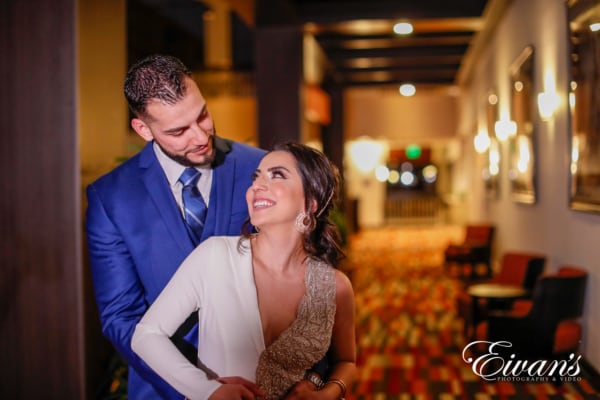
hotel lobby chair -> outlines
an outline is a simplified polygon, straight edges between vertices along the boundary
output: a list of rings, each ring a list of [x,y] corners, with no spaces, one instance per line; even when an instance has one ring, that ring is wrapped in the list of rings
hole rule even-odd
[[[458,277],[469,280],[481,278],[490,278],[492,275],[491,264],[490,264],[492,241],[494,236],[495,226],[487,224],[480,224],[478,225],[467,225],[463,242],[459,244],[452,244],[448,245],[444,252],[445,267],[451,272],[456,270]]]
[[[478,284],[497,284],[511,286],[518,286],[523,288],[528,292],[528,298],[538,278],[543,273],[545,266],[546,258],[543,254],[511,251],[507,251],[502,256],[498,273],[490,279],[476,283]],[[464,333],[466,338],[470,337],[474,319],[479,321],[485,318],[488,311],[493,310],[505,309],[511,306],[513,299],[496,299],[474,298],[467,292],[470,285],[466,285],[457,295],[456,302],[458,315],[464,320]]]
[[[514,303],[513,307],[507,311],[494,311],[489,313],[486,321],[477,325],[476,340],[491,341],[508,341],[513,345],[508,350],[509,354],[515,354],[517,359],[547,359],[563,359],[578,350],[581,337],[581,326],[579,320],[583,312],[586,284],[588,275],[586,271],[580,268],[571,266],[562,266],[556,274],[542,275],[535,284],[532,300],[520,300]]]

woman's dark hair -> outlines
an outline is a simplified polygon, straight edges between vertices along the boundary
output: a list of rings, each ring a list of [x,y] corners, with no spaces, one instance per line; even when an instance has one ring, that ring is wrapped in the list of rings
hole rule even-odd
[[[330,220],[330,213],[336,204],[340,182],[340,176],[337,168],[321,151],[299,143],[289,142],[274,146],[273,151],[284,151],[290,153],[294,158],[302,181],[305,197],[305,208],[311,222],[310,224],[313,229],[307,229],[304,233],[303,247],[308,254],[333,266],[337,266],[338,262],[345,257],[340,245],[340,238],[337,226]],[[247,237],[251,235],[250,221],[246,220],[243,230],[243,236]],[[317,204],[313,210],[313,202]]]
[[[158,54],[149,56],[139,61],[132,66],[127,73],[124,84],[124,93],[130,109],[133,114],[139,117],[147,116],[146,109],[149,100],[156,99],[167,104],[174,104],[184,96],[186,91],[185,78],[192,76],[190,71],[178,58],[171,56]]]

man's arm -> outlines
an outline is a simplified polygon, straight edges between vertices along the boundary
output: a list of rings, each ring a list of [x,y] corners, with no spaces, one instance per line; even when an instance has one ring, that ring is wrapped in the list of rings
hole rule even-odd
[[[166,398],[182,398],[179,394],[147,366],[132,350],[130,344],[135,327],[148,307],[145,300],[144,291],[138,276],[130,253],[120,233],[107,215],[103,206],[93,186],[89,186],[87,190],[88,205],[86,217],[87,238],[91,264],[91,268],[96,300],[99,311],[103,334],[110,340],[117,350],[142,378],[148,381]]]

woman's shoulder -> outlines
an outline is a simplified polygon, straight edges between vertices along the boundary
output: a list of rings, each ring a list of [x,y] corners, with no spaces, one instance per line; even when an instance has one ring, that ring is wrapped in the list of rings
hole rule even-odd
[[[223,235],[225,236],[213,236],[208,238],[202,242],[201,246],[204,245],[212,245],[210,246],[223,245],[228,246],[232,243],[233,243],[237,244],[240,239],[240,235],[232,236],[227,236]]]
[[[208,238],[201,243],[198,247],[205,247],[222,248],[226,247],[227,249],[232,247],[237,248],[240,240],[244,240],[238,235],[235,236],[213,236]]]
[[[353,287],[351,282],[347,275],[343,272],[337,269],[334,269],[335,273],[336,292],[338,297],[341,296],[349,296],[354,297]]]
[[[195,259],[200,258],[205,258],[215,256],[221,256],[226,253],[238,252],[238,243],[240,239],[240,236],[213,236],[206,239],[194,249],[190,256]]]
[[[198,270],[202,275],[211,276],[218,274],[227,274],[236,269],[242,264],[246,263],[249,253],[239,248],[238,243],[241,236],[214,236],[204,240],[201,244],[196,247],[193,251],[186,259],[184,263],[188,268]]]

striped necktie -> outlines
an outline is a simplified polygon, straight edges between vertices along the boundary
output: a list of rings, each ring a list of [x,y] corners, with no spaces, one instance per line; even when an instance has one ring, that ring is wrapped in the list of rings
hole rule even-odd
[[[201,174],[196,168],[187,167],[178,180],[183,184],[182,195],[184,213],[184,217],[191,234],[193,240],[195,244],[199,244],[201,238],[207,211],[207,207],[197,187],[197,183]]]

